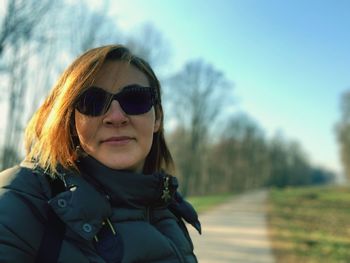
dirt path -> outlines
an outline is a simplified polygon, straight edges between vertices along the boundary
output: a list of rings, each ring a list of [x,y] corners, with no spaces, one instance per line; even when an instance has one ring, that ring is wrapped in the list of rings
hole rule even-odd
[[[200,216],[203,234],[201,236],[189,227],[195,248],[195,252],[200,263],[274,263],[275,261],[271,252],[269,240],[268,241],[266,226],[265,203],[267,192],[262,190],[243,194],[235,197],[228,202]]]

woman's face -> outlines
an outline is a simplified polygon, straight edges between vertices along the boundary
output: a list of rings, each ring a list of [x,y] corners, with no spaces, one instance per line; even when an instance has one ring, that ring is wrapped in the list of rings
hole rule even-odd
[[[138,172],[142,171],[145,159],[149,152],[153,141],[153,133],[158,131],[160,124],[160,118],[156,119],[154,106],[148,112],[138,115],[129,115],[124,112],[117,100],[113,100],[108,110],[104,115],[95,117],[87,116],[75,109],[75,119],[76,129],[82,149],[87,153],[103,164],[112,169],[129,170]],[[149,82],[145,74],[132,65],[126,63],[121,61],[106,61],[97,75],[93,85],[101,88],[111,93],[115,94],[122,90],[126,86],[134,84],[147,87],[150,86]]]

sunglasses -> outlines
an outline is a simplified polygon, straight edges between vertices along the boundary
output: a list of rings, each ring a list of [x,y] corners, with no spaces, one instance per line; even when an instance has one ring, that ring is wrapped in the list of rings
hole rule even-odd
[[[122,89],[119,93],[115,94],[110,93],[101,88],[95,86],[91,87],[85,91],[79,96],[75,105],[75,108],[81,113],[88,116],[100,116],[105,114],[108,110],[113,100],[117,100],[121,107],[124,112],[129,115],[138,115],[143,114],[149,111],[156,102],[156,98],[155,89],[151,87],[145,87],[137,85],[129,85]]]

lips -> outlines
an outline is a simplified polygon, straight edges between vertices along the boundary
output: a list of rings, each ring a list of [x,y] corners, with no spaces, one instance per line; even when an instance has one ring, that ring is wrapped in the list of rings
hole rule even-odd
[[[116,137],[111,137],[107,139],[101,141],[101,143],[113,144],[120,145],[125,144],[129,142],[134,139],[134,138],[127,136],[120,136]]]

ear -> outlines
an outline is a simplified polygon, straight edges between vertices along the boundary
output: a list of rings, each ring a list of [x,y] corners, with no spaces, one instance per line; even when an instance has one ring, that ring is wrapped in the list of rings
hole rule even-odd
[[[159,131],[161,124],[161,118],[157,118],[155,121],[154,126],[154,131],[153,132],[155,133]]]

